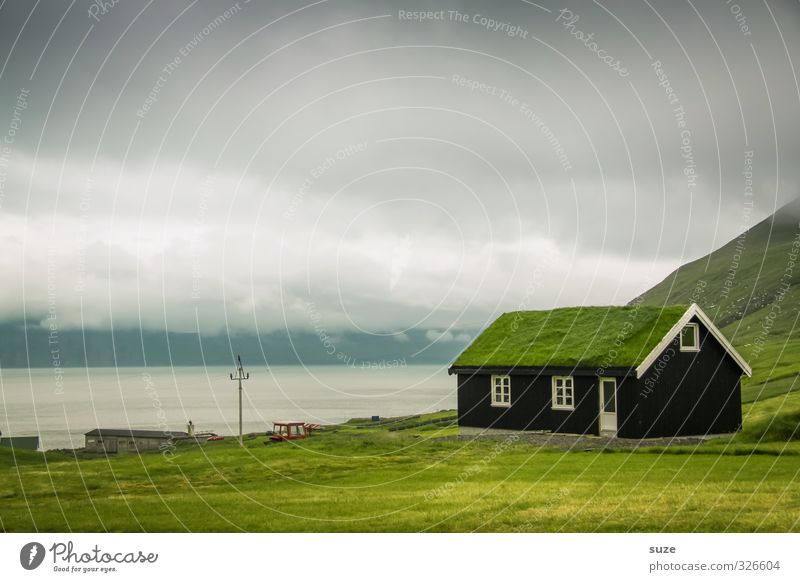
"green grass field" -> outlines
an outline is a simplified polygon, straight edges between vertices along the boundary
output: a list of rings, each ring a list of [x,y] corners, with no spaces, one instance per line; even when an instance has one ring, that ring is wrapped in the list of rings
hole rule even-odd
[[[564,451],[505,441],[436,440],[456,432],[447,422],[453,411],[418,419],[370,428],[358,428],[356,421],[301,442],[265,445],[263,436],[246,441],[244,451],[232,440],[178,448],[171,462],[159,453],[88,459],[52,452],[45,454],[0,449],[0,529],[6,531],[447,531],[800,531],[800,441],[787,436],[765,424],[777,415],[800,411],[800,395],[791,393],[746,406],[745,412],[752,429],[732,438],[714,440],[700,446],[632,451]]]

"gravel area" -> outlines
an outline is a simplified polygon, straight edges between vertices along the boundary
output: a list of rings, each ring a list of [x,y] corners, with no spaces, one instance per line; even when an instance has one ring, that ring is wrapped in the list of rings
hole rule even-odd
[[[723,435],[692,436],[642,439],[632,439],[587,435],[576,435],[537,433],[509,433],[501,434],[461,435],[441,438],[436,440],[447,440],[470,441],[477,439],[503,441],[513,434],[518,436],[517,442],[566,450],[584,451],[588,450],[617,449],[635,449],[645,447],[693,446]]]

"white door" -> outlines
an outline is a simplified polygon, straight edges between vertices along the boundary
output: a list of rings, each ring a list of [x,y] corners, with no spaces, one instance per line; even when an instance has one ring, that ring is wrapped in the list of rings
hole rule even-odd
[[[607,378],[601,377],[599,381],[600,415],[599,413],[600,432],[613,432],[615,435],[617,431],[617,411],[616,394],[617,384],[615,378]]]

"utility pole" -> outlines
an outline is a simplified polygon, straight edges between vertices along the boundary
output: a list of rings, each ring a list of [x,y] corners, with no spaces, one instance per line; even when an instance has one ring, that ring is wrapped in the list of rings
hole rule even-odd
[[[249,379],[250,374],[244,372],[240,356],[237,354],[238,367],[236,375],[230,374],[230,379],[238,381],[239,403],[239,445],[243,447],[242,413],[242,381]]]

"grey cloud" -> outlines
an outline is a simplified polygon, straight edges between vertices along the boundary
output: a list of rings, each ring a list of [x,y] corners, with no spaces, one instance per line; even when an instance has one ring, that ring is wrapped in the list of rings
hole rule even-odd
[[[0,232],[10,252],[0,262],[11,283],[0,297],[0,319],[43,318],[48,306],[48,275],[57,279],[59,308],[70,325],[195,329],[311,327],[306,306],[313,301],[329,329],[367,328],[382,333],[417,325],[440,333],[452,327],[478,327],[502,310],[582,303],[625,302],[678,265],[713,250],[744,229],[744,156],[753,150],[754,221],[797,195],[798,111],[800,96],[788,56],[798,51],[796,2],[770,2],[770,11],[743,6],[747,31],[725,3],[692,6],[672,3],[573,3],[568,9],[579,18],[570,26],[557,15],[565,6],[544,2],[545,11],[528,3],[446,2],[432,8],[446,11],[446,20],[421,22],[399,19],[397,2],[327,2],[301,10],[298,3],[120,3],[92,20],[88,2],[77,2],[44,48],[68,5],[39,3],[20,34],[33,5],[13,0],[0,8],[0,57],[9,59],[0,83],[0,139],[6,136],[20,89],[30,90],[20,125],[0,164]],[[620,77],[578,36],[578,30],[630,72]],[[466,23],[449,18],[449,9],[468,15]],[[494,20],[498,30],[489,30],[475,14]],[[684,107],[686,127],[678,125],[677,106]]]

